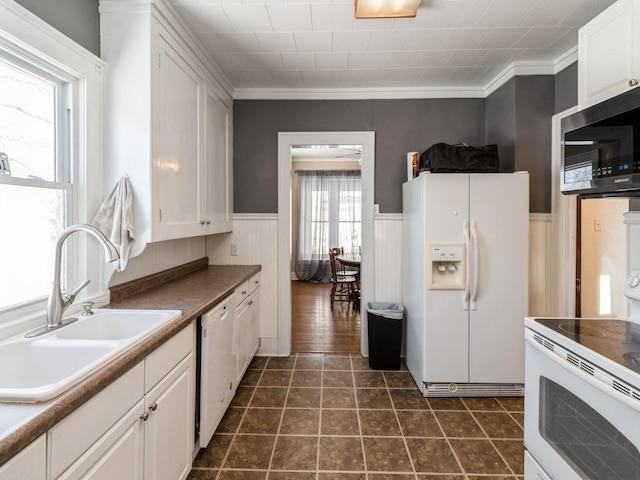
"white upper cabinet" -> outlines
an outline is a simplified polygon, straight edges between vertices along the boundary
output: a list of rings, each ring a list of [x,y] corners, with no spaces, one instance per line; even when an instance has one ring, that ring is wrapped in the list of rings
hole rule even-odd
[[[139,254],[146,243],[216,233],[232,231],[231,105],[231,89],[188,30],[182,24],[170,3],[163,0],[100,0],[101,38],[101,55],[108,65],[105,74],[105,192],[109,191],[121,176],[127,174],[131,181],[134,197],[134,214],[137,236],[131,255]]]
[[[619,0],[579,30],[578,59],[578,107],[582,109],[612,97],[638,85],[640,78],[640,31],[638,27],[640,20],[640,2],[633,0]]]
[[[204,162],[203,152],[204,148],[201,132],[203,123],[202,107],[205,87],[203,80],[185,58],[187,53],[177,51],[160,34],[157,39],[158,61],[153,69],[152,84],[153,95],[152,106],[153,116],[151,185],[152,189],[151,199],[153,216],[151,229],[152,241],[193,236],[202,234],[201,217],[204,187],[199,170]]]
[[[201,220],[205,222],[205,229],[208,234],[227,232],[232,231],[232,179],[231,130],[231,114],[230,110],[212,89],[206,89],[205,123],[205,153],[204,174],[206,189],[204,214]]]

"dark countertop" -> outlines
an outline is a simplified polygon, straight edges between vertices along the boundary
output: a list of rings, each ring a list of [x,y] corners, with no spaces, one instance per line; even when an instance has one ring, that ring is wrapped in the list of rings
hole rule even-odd
[[[83,380],[52,400],[40,403],[0,403],[0,465],[4,464],[21,450],[94,396],[142,360],[150,353],[233,292],[236,287],[261,270],[261,266],[204,266],[177,278],[165,277],[167,283],[160,283],[158,275],[152,276],[154,281],[145,283],[145,279],[135,280],[126,285],[112,288],[112,302],[104,308],[141,309],[176,309],[182,311],[182,315],[173,322],[128,348],[98,371]],[[113,290],[119,290],[115,296]]]

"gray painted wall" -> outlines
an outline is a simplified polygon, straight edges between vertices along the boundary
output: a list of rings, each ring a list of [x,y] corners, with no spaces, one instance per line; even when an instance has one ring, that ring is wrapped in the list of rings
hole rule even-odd
[[[543,76],[526,76],[516,77],[516,127],[515,150],[515,169],[529,171],[530,179],[530,212],[551,213],[551,119],[555,112],[554,76],[545,75]]]
[[[15,0],[15,1],[58,30],[97,56],[100,54],[100,36],[99,23],[98,0]]]
[[[376,148],[374,197],[382,213],[398,213],[402,211],[401,198],[401,185],[406,179],[406,151],[423,151],[436,142],[483,144],[485,135],[485,99],[414,99],[414,100],[300,101],[236,100],[234,105],[234,208],[236,213],[277,213],[278,179],[277,132],[376,131]]]
[[[578,101],[578,90],[577,86],[578,80],[578,65],[575,61],[574,63],[560,72],[555,77],[555,113],[559,113],[569,108],[576,106]]]
[[[486,100],[486,144],[497,144],[498,148],[501,167],[513,171],[515,168],[515,144],[516,106],[515,101],[516,83],[516,79],[512,78],[497,90],[490,95]]]
[[[510,164],[514,170],[528,171],[530,175],[530,211],[548,213],[551,208],[550,179],[551,147],[551,118],[555,112],[555,77],[549,75],[523,76],[514,77],[487,98],[487,143],[497,143],[500,147],[500,164]]]

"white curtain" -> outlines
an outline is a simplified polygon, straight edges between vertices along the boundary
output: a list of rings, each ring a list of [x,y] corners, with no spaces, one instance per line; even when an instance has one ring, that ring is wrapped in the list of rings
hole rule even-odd
[[[360,171],[298,171],[298,219],[296,273],[299,280],[318,282],[330,282],[331,275],[328,252],[330,248],[343,247],[346,253],[358,252],[361,244],[361,180]]]

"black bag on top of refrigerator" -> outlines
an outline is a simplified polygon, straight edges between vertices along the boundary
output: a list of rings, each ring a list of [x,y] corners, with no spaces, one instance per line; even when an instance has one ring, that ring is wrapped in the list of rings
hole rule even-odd
[[[464,144],[451,145],[444,143],[437,143],[430,147],[420,155],[419,162],[419,171],[430,171],[434,173],[454,173],[458,172],[479,173],[494,173],[499,172],[499,164],[498,149],[496,144],[477,146],[471,146]]]

